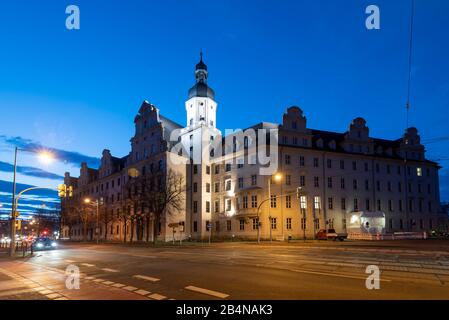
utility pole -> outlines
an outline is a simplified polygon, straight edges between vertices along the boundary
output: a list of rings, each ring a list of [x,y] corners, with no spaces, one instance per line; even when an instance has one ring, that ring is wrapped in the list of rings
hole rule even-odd
[[[268,196],[269,202],[268,209],[269,225],[270,243],[272,243],[272,219],[270,211],[271,205],[271,178],[269,178],[268,181]]]
[[[13,185],[12,202],[11,223],[10,227],[11,233],[10,254],[10,256],[14,256],[15,252],[15,244],[16,222],[16,208],[15,204],[16,184],[17,160],[17,157],[18,147],[15,147],[14,165],[13,174]]]
[[[97,234],[96,239],[96,243],[99,244],[99,235],[100,237],[99,230],[99,201],[97,198],[96,205],[96,236]]]

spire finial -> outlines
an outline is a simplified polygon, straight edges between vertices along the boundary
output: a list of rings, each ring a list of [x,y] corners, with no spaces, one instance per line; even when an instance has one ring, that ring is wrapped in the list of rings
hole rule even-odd
[[[203,54],[202,49],[200,49],[200,60],[202,63]]]

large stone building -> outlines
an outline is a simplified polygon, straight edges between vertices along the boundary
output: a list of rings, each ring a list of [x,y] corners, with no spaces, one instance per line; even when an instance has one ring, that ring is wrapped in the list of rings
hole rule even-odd
[[[408,128],[402,137],[396,140],[385,140],[371,137],[365,120],[357,117],[350,123],[348,131],[341,133],[310,129],[303,111],[298,107],[288,107],[279,124],[263,122],[252,126],[245,130],[223,135],[217,128],[215,93],[207,83],[208,71],[201,58],[195,69],[196,84],[190,89],[186,104],[186,125],[182,126],[162,116],[156,106],[144,101],[134,121],[136,130],[131,140],[131,152],[124,158],[113,157],[108,150],[104,150],[99,169],[93,169],[82,163],[79,178],[74,178],[66,174],[65,184],[74,186],[74,197],[63,201],[63,215],[64,235],[73,239],[93,239],[97,222],[93,215],[92,207],[87,208],[83,203],[85,198],[100,199],[98,223],[102,239],[150,241],[154,234],[166,241],[182,238],[203,239],[208,237],[225,239],[244,238],[281,239],[311,237],[321,228],[334,228],[339,232],[347,232],[348,221],[354,212],[381,212],[385,217],[385,232],[408,231],[428,231],[441,227],[447,227],[447,218],[440,206],[438,164],[425,158],[425,151],[416,128]],[[146,201],[134,199],[127,188],[137,176],[147,176],[164,181],[170,172],[176,172],[183,180],[182,205],[165,209],[158,224],[154,228],[154,215]],[[172,228],[173,223],[183,222],[184,227]],[[270,161],[259,161],[265,157]]]

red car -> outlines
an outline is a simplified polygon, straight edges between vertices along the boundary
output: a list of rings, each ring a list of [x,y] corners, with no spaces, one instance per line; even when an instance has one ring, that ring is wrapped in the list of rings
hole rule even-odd
[[[338,240],[343,241],[347,236],[342,234],[338,234],[335,230],[336,229],[330,229],[324,230],[326,229],[320,229],[316,235],[316,239],[319,240],[334,240],[334,241]]]

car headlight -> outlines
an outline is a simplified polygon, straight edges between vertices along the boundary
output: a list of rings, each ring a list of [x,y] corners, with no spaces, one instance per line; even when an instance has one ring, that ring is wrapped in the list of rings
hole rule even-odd
[[[51,245],[52,247],[56,247],[57,245],[57,243],[56,242],[52,242]]]
[[[35,245],[39,248],[42,248],[43,246],[43,244],[41,243],[37,243],[37,245]]]

